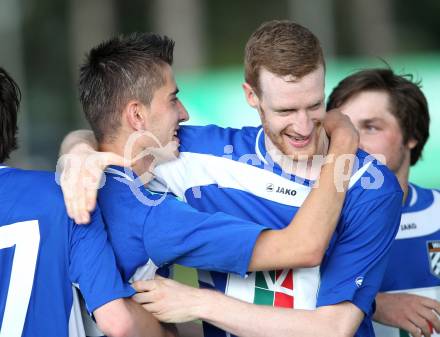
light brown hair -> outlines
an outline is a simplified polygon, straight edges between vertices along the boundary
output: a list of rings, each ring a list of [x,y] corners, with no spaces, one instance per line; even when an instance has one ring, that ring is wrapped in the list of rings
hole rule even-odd
[[[291,75],[297,78],[301,78],[315,70],[321,65],[325,66],[323,54],[319,41],[315,35],[306,28],[298,24],[291,21],[279,21],[275,20],[264,23],[252,34],[247,43],[245,49],[245,81],[260,95],[259,75],[261,67],[277,75],[282,76]]]

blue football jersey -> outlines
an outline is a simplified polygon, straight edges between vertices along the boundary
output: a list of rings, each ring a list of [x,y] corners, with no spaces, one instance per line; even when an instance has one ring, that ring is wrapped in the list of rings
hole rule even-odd
[[[115,258],[107,237],[99,210],[93,212],[91,224],[87,226],[77,226],[67,215],[61,190],[55,181],[55,173],[18,170],[13,168],[1,167],[0,173],[0,337],[57,337],[68,336],[73,300],[72,282],[78,285],[86,301],[88,310],[91,312],[106,303],[118,298],[131,296],[134,292],[130,286],[123,283],[116,266]]]
[[[251,303],[302,309],[313,309],[317,306],[333,305],[345,301],[352,302],[366,314],[356,336],[374,336],[371,320],[374,299],[382,280],[390,246],[396,233],[400,219],[402,192],[395,176],[388,169],[366,153],[359,149],[349,188],[338,225],[320,267],[251,273],[245,280],[230,274],[199,272],[199,282],[202,287],[214,288],[232,296]],[[212,125],[203,127],[183,126],[180,130],[180,159],[158,166],[154,173],[157,178],[149,187],[157,191],[169,190],[199,210],[206,212],[222,211],[263,225],[270,228],[283,228],[287,226],[311,190],[313,182],[282,171],[266,151],[264,130],[260,127],[246,127],[242,129],[222,128]],[[230,336],[226,333],[208,324],[204,324],[205,337]]]
[[[218,212],[213,214],[199,211],[169,195],[154,193],[146,189],[133,172],[126,168],[114,166],[106,170],[105,183],[98,193],[98,201],[115,255],[124,280],[134,280],[151,278],[159,267],[165,268],[174,263],[206,270],[235,273],[242,276],[246,274],[256,240],[265,227],[227,214]]]
[[[385,292],[404,292],[429,297],[440,302],[440,191],[422,188],[414,184],[409,184],[408,195],[402,210],[402,216],[399,230],[392,246],[388,264],[380,291]],[[375,324],[375,330],[378,337],[409,336],[407,332],[386,326]],[[433,333],[433,337],[440,335]]]

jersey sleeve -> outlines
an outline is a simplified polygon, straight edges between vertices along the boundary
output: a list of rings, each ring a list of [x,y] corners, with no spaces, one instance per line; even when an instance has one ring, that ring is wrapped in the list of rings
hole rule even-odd
[[[154,263],[158,266],[171,262],[195,268],[212,271],[229,272],[241,275],[246,275],[256,241],[260,233],[266,228],[255,223],[239,219],[221,212],[212,214],[200,212],[186,204],[168,196],[165,202],[152,208],[144,223],[144,239],[145,249]]]
[[[195,188],[194,192],[197,194],[199,190],[198,187],[211,182],[208,175],[206,175],[204,165],[205,155],[223,157],[225,154],[225,146],[229,144],[235,144],[234,137],[241,137],[236,129],[228,128],[224,128],[214,125],[198,126],[184,125],[179,128],[180,150],[179,157],[175,160],[169,161],[155,167],[154,172],[155,179],[149,182],[148,186],[150,190],[158,192],[170,192],[185,201],[185,192],[191,188]],[[204,158],[196,164],[195,164],[195,155],[200,155]],[[187,176],[190,169],[191,175]],[[193,183],[197,180],[197,184]]]
[[[69,272],[72,282],[78,284],[87,304],[87,309],[92,312],[101,306],[115,299],[133,296],[135,292],[130,286],[122,281],[120,274],[117,268],[113,251],[108,240],[99,208],[93,213],[90,225],[82,225],[72,224],[70,240],[70,261]]]
[[[332,249],[325,258],[321,270],[321,282],[317,302],[317,307],[336,304],[345,301],[351,302],[364,312],[368,316],[372,314],[373,304],[374,299],[380,287],[387,263],[389,250],[397,232],[400,221],[402,197],[402,192],[390,192],[370,201],[359,204],[354,207],[341,218],[346,223]]]

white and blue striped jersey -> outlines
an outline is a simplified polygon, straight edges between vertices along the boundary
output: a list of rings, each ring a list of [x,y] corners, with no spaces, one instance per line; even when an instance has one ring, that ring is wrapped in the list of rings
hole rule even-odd
[[[409,184],[408,195],[402,210],[402,217],[398,233],[392,246],[388,264],[380,291],[385,292],[404,292],[429,297],[440,301],[440,191],[422,188],[414,184]],[[410,336],[406,332],[386,326],[375,324],[375,329],[377,337],[388,336]],[[433,333],[433,336],[440,336],[440,334]]]
[[[108,241],[99,209],[93,213],[90,226],[77,226],[67,215],[61,190],[55,181],[55,173],[18,170],[2,166],[0,172],[0,337],[61,337],[66,336],[75,337],[82,333],[81,322],[75,314],[79,307],[74,307],[75,292],[72,288],[72,282],[78,285],[86,301],[87,308],[91,312],[108,302],[118,298],[130,296],[135,292],[128,284],[124,284],[117,269],[114,254]]]
[[[371,320],[374,299],[382,280],[390,246],[397,231],[400,220],[402,192],[395,176],[386,167],[364,152],[358,150],[355,168],[339,222],[320,267],[291,270],[252,273],[245,279],[230,274],[199,272],[199,280],[202,287],[214,288],[227,294],[252,303],[307,309],[349,301],[361,309],[366,315],[356,336],[374,336]],[[160,191],[169,190],[197,209],[206,212],[222,211],[273,228],[286,227],[311,190],[311,181],[287,174],[274,162],[266,151],[264,130],[260,127],[246,127],[242,129],[222,128],[211,125],[202,127],[194,126],[183,126],[180,130],[180,159],[158,166],[154,173],[158,179],[149,186],[154,190]],[[208,324],[204,324],[205,337],[229,336],[229,334]]]
[[[106,170],[106,182],[99,192],[98,201],[115,255],[124,280],[152,278],[157,268],[165,268],[174,263],[201,269],[234,273],[240,275],[246,275],[256,241],[261,232],[267,228],[246,220],[220,212],[213,213],[201,212],[178,200],[173,196],[151,192],[143,186],[134,172],[126,168],[114,166]],[[227,245],[230,249],[224,249]]]
[[[98,192],[98,205],[100,206],[110,241],[115,252],[116,260],[124,281],[134,281],[150,279],[157,273],[168,278],[171,265],[175,263],[200,269],[234,273],[238,275],[246,275],[256,241],[261,232],[267,228],[245,220],[220,212],[213,214],[199,211],[169,195],[152,192],[146,189],[135,173],[127,168],[112,166],[105,171],[105,184]],[[86,331],[88,336],[101,336],[95,324],[87,320]],[[231,249],[223,249],[226,245]]]

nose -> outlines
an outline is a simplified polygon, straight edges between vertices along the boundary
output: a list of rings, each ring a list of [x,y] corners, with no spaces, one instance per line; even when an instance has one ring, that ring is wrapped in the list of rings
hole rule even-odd
[[[186,109],[182,103],[180,103],[179,117],[179,121],[182,122],[188,121],[189,119],[189,115]]]
[[[316,121],[312,120],[307,112],[303,110],[300,110],[293,114],[292,115],[292,124],[295,132],[302,136],[309,136],[312,132],[315,126]]]

